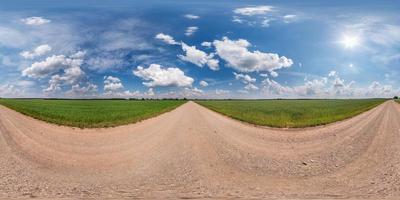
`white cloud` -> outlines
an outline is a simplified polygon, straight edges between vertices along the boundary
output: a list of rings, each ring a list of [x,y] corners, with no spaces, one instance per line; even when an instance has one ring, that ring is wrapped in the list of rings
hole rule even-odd
[[[337,74],[337,72],[335,71],[330,71],[328,75],[328,77],[335,77]]]
[[[104,91],[107,92],[116,92],[122,90],[124,87],[119,78],[111,76],[105,76],[104,79]]]
[[[225,95],[230,94],[230,91],[229,90],[217,89],[215,91],[216,96],[217,95]]]
[[[274,71],[271,71],[270,74],[272,77],[277,77],[278,75],[278,73]]]
[[[40,62],[36,62],[31,65],[32,66],[28,68],[24,70],[23,70],[22,74],[29,77],[36,78],[42,78],[52,73],[54,73],[67,66],[68,65],[67,58],[63,55],[54,55],[50,57],[45,58],[47,59],[45,60]]]
[[[61,91],[61,86],[65,84],[67,84],[71,85],[76,83],[84,74],[84,73],[79,66],[72,66],[72,67],[64,69],[64,74],[58,75],[60,74],[53,75],[49,81],[48,84],[50,85],[45,89],[43,90],[44,92],[49,93],[57,92]]]
[[[125,98],[138,97],[140,96],[140,92],[138,91],[132,91],[132,92],[128,90],[123,91],[124,87],[120,79],[116,77],[110,76],[104,76],[104,91],[103,95],[106,97],[121,98]]]
[[[123,59],[114,57],[110,55],[103,55],[101,56],[88,58],[90,59],[85,62],[89,65],[88,68],[90,69],[98,72],[102,72],[106,71],[110,69],[119,69],[120,66],[124,63]]]
[[[246,91],[247,90],[253,90],[254,91],[260,89],[258,87],[251,83],[249,83],[244,87]]]
[[[233,15],[232,21],[236,23],[243,24],[250,26],[255,26],[268,27],[270,26],[272,22],[280,21],[284,23],[291,23],[296,21],[300,18],[296,15],[292,14],[288,14],[284,15],[283,12],[280,11],[274,7],[270,6],[248,6],[250,7],[246,7],[238,8],[233,11],[235,15]]]
[[[246,74],[242,74],[234,72],[233,73],[234,75],[236,80],[240,80],[241,81],[245,84],[252,83],[256,82],[256,78],[252,78],[252,77]]]
[[[290,93],[292,92],[292,88],[283,86],[277,82],[268,78],[262,81],[264,88],[268,90],[268,92],[270,92],[279,95],[283,94]]]
[[[142,66],[138,66],[137,68],[138,69],[133,71],[133,74],[149,82],[143,82],[144,85],[148,87],[165,86],[175,86],[182,87],[191,86],[194,80],[194,79],[185,75],[183,71],[182,72],[179,68],[173,67],[164,68],[160,65],[158,64],[152,64],[147,68],[143,68]]]
[[[185,35],[188,36],[190,36],[194,34],[198,29],[198,27],[192,26],[191,27],[187,27],[186,32],[185,30]]]
[[[252,78],[252,77],[246,74],[242,74],[234,72],[233,72],[235,79],[240,81],[244,84],[245,84],[244,90],[238,91],[241,93],[246,93],[246,91],[250,90],[254,91],[259,89],[258,87],[253,84],[254,83],[256,82],[256,78]]]
[[[70,58],[77,59],[83,59],[86,54],[86,51],[77,51],[77,52],[71,55],[70,54]]]
[[[392,86],[390,85],[383,85],[379,82],[377,81],[373,81],[368,87],[366,91],[366,95],[372,97],[391,97],[399,94],[400,91],[398,90],[394,90]]]
[[[204,51],[199,50],[194,46],[189,46],[186,44],[182,42],[182,49],[185,53],[185,55],[177,55],[180,59],[185,61],[190,62],[202,68],[205,64],[206,65],[212,70],[218,70],[219,68],[219,61],[213,58],[215,54],[211,54],[207,55]]]
[[[269,92],[268,93],[280,96],[299,97],[299,96],[304,97],[316,97],[322,95],[327,95],[325,90],[327,78],[318,79],[315,79],[311,81],[306,80],[304,84],[299,86],[289,87],[291,86],[284,86],[275,81],[268,78],[262,82],[262,83],[264,87],[265,91]]]
[[[184,15],[185,18],[190,19],[199,19],[200,17],[196,15],[191,14],[188,14]]]
[[[297,20],[297,15],[289,14],[288,15],[284,15],[283,17],[283,21],[286,23],[291,23]]]
[[[0,85],[0,97],[13,97],[20,96],[22,93],[22,91],[15,86],[11,84],[6,84],[4,85]]]
[[[31,25],[36,26],[46,24],[51,22],[51,21],[42,17],[28,17],[30,18],[21,19],[21,21],[27,25]]]
[[[208,48],[212,46],[212,43],[210,42],[205,41],[201,43],[201,46],[208,47]]]
[[[26,59],[32,59],[38,56],[42,56],[51,51],[52,49],[48,44],[44,44],[35,48],[32,52],[26,51],[21,52],[20,55]]]
[[[236,23],[242,24],[244,22],[243,19],[238,16],[233,16],[233,17],[232,21]]]
[[[97,94],[98,90],[98,86],[94,84],[90,83],[87,83],[86,86],[82,86],[78,84],[72,85],[71,90],[67,91],[66,94],[67,96],[78,97],[90,96],[95,97]]]
[[[264,27],[269,27],[270,25],[271,19],[265,18],[261,21],[261,26]]]
[[[311,80],[305,80],[304,84],[295,86],[284,86],[277,82],[268,78],[262,81],[263,89],[269,96],[284,97],[291,97],[295,98],[300,97],[307,97],[330,98],[347,98],[351,97],[355,98],[376,97],[385,97],[390,96],[393,92],[391,86],[387,85],[383,86],[376,82],[372,84],[369,88],[358,88],[354,87],[355,82],[353,81],[347,82],[339,77],[336,73],[334,79],[328,79],[327,77],[323,77]],[[380,92],[385,91],[387,92]]]
[[[196,96],[200,96],[204,94],[204,91],[195,87],[193,88],[184,88],[183,95],[189,97]]]
[[[262,77],[268,77],[268,74],[266,73],[260,73],[259,75]]]
[[[243,39],[235,40],[231,40],[224,36],[222,40],[214,40],[213,45],[215,46],[217,55],[225,60],[229,66],[241,72],[255,72],[267,71],[271,72],[278,69],[285,68],[289,67],[293,65],[293,60],[289,59],[284,56],[279,57],[279,55],[274,53],[266,53],[258,51],[254,51],[252,52],[247,49],[252,45],[248,41]]]
[[[209,84],[205,81],[203,80],[199,82],[199,85],[203,87],[207,87],[208,85]]]
[[[40,79],[45,78],[52,75],[48,82],[49,84],[48,88],[47,88],[42,91],[47,92],[56,92],[61,91],[61,86],[64,84],[70,84],[68,85],[76,84],[80,78],[82,78],[85,73],[82,70],[80,66],[82,65],[83,61],[84,52],[77,52],[69,57],[62,55],[55,55],[48,57],[43,61],[33,63],[30,67],[27,68],[22,71],[22,75],[27,77]]]
[[[149,88],[147,92],[146,91],[145,95],[150,96],[154,96],[155,94],[154,90],[152,89],[154,88]]]
[[[156,35],[155,38],[161,40],[166,43],[172,45],[178,45],[181,43],[176,42],[172,36],[166,34],[160,33]]]
[[[255,6],[251,7],[244,7],[235,9],[234,12],[236,14],[248,16],[261,15],[267,14],[269,12],[273,11],[273,7],[271,6]]]
[[[71,75],[75,75],[78,73],[83,73],[80,68],[80,67],[83,62],[82,58],[80,57],[73,57],[77,55],[75,54],[70,57],[66,57],[65,55],[54,55],[46,58],[46,60],[38,62],[33,63],[31,66],[22,71],[22,76],[27,76],[33,78],[43,78],[47,76],[55,73],[63,69],[66,74]],[[78,54],[82,54],[79,51]]]

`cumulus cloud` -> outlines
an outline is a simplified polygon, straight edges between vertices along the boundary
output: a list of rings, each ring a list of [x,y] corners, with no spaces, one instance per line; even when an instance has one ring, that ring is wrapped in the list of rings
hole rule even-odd
[[[256,78],[252,78],[252,77],[246,74],[242,74],[234,72],[233,73],[234,75],[236,80],[240,80],[241,81],[245,84],[252,83],[256,82]]]
[[[185,35],[188,36],[190,36],[194,34],[198,29],[198,27],[192,26],[191,27],[187,27],[186,32],[185,30]]]
[[[212,46],[212,43],[210,42],[205,41],[201,43],[201,46],[208,47],[208,48]]]
[[[218,70],[219,68],[219,61],[216,59],[214,59],[214,54],[212,54],[212,53],[208,55],[204,52],[198,49],[194,46],[189,46],[186,44],[182,42],[182,49],[185,53],[185,55],[177,55],[180,59],[185,61],[190,62],[202,68],[205,64],[206,65],[212,70]]]
[[[31,25],[36,26],[46,24],[51,22],[51,20],[46,19],[42,17],[27,17],[29,18],[21,19],[21,21],[27,25]]]
[[[103,95],[106,97],[119,98],[125,98],[138,97],[141,95],[139,91],[134,91],[124,90],[124,87],[121,81],[118,77],[110,76],[104,76],[104,86],[103,91],[104,91]]]
[[[147,92],[146,91],[145,95],[150,96],[154,96],[155,94],[154,90],[152,89],[154,88],[149,88]]]
[[[82,86],[79,84],[72,85],[71,90],[67,91],[66,94],[67,96],[76,97],[82,97],[89,96],[93,97],[97,95],[98,90],[98,86],[94,84],[90,83],[87,83],[86,86]]]
[[[390,97],[396,95],[400,92],[399,90],[395,90],[391,85],[384,85],[377,81],[373,81],[368,87],[366,91],[366,95],[370,97]]]
[[[21,95],[22,93],[22,91],[14,85],[10,84],[3,84],[5,85],[0,85],[0,97],[16,97]]]
[[[47,76],[57,72],[63,68],[65,72],[69,74],[74,74],[79,72],[77,71],[81,71],[80,67],[83,62],[82,57],[76,57],[79,53],[79,56],[83,56],[81,52],[79,52],[76,54],[72,55],[68,57],[64,55],[55,55],[48,57],[43,61],[35,62],[29,67],[22,71],[22,76],[27,76],[33,78],[43,78]]]
[[[199,85],[203,87],[207,87],[208,85],[209,84],[205,81],[203,80],[199,82]]]
[[[82,71],[81,66],[83,62],[84,52],[80,51],[74,54],[73,54],[68,57],[64,55],[55,55],[48,57],[43,61],[35,62],[31,66],[27,68],[22,71],[22,75],[27,77],[40,79],[45,78],[51,75],[48,88],[44,89],[44,92],[55,92],[60,91],[63,84],[75,84],[85,73]]]
[[[246,74],[242,74],[234,72],[233,72],[235,79],[241,81],[244,85],[245,83],[244,91],[242,90],[238,92],[245,93],[246,93],[246,91],[250,90],[254,91],[259,89],[258,87],[253,84],[254,83],[256,82],[256,78],[252,78],[252,77]]]
[[[241,72],[258,72],[267,71],[272,72],[275,70],[289,67],[293,65],[293,61],[292,60],[274,53],[266,53],[258,51],[254,51],[252,52],[247,49],[252,45],[248,41],[243,39],[235,40],[231,40],[224,36],[222,40],[214,40],[213,44],[219,57],[226,61],[229,66]]]
[[[182,72],[179,68],[173,67],[163,68],[161,65],[157,64],[152,64],[147,68],[145,68],[141,66],[137,66],[137,70],[132,71],[134,75],[139,77],[148,82],[143,82],[144,85],[148,87],[165,86],[171,86],[184,87],[191,86],[194,80],[194,79],[185,75],[183,71]]]
[[[327,81],[327,79],[325,78],[319,79],[315,79],[310,81],[306,80],[304,84],[299,86],[289,87],[291,86],[284,86],[277,82],[268,78],[262,82],[262,83],[264,87],[265,91],[269,92],[268,93],[280,96],[299,97],[299,96],[304,97],[315,97],[328,95],[325,89]]]
[[[51,46],[48,45],[48,44],[44,44],[35,48],[32,52],[28,51],[24,51],[19,54],[26,59],[32,59],[39,56],[43,56],[44,55],[52,50]]]
[[[195,19],[199,19],[200,17],[196,15],[191,14],[187,14],[183,16],[188,19],[193,19],[191,20]]]
[[[124,87],[119,78],[111,76],[105,76],[104,79],[104,90],[107,94],[107,92],[111,92],[111,93],[119,91],[123,89]]]
[[[160,33],[156,35],[155,38],[160,40],[166,43],[167,44],[174,45],[178,45],[181,43],[176,42],[172,36],[162,33]]]
[[[259,15],[263,15],[269,12],[273,11],[273,7],[271,6],[254,6],[250,7],[246,7],[238,8],[233,11],[235,14],[249,16]]]
[[[184,88],[183,95],[187,97],[200,96],[204,94],[204,91],[195,87],[191,88]]]
[[[328,75],[328,77],[335,77],[337,74],[337,72],[335,71],[330,71]]]
[[[264,86],[264,90],[265,88],[268,92],[279,95],[285,94],[289,94],[293,92],[293,89],[291,87],[283,86],[277,82],[268,78],[264,80],[263,79],[262,83]]]
[[[271,71],[270,74],[272,77],[277,77],[278,75],[278,73],[274,71]]]
[[[290,86],[284,86],[277,82],[268,78],[262,81],[263,91],[270,95],[274,95],[278,97],[309,97],[330,98],[334,97],[335,98],[341,97],[345,98],[354,97],[371,97],[371,95],[366,93],[367,89],[357,88],[354,87],[355,82],[353,81],[347,82],[336,74],[334,78],[329,79],[328,77],[324,77],[318,78],[311,80],[306,79],[302,85]]]
[[[64,70],[64,74],[57,74],[52,76],[48,83],[49,83],[49,86],[45,89],[42,91],[49,93],[53,92],[57,92],[61,91],[61,87],[63,84],[67,84],[71,85],[74,84],[79,81],[79,80],[84,74],[84,73],[79,66],[74,66]]]
[[[251,83],[249,83],[243,88],[246,90],[250,90],[254,91],[260,89],[258,87]]]

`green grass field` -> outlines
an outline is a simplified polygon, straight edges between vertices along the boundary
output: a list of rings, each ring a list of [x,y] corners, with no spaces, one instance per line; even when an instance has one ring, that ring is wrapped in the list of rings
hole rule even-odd
[[[33,100],[17,99],[0,99],[0,104],[32,117],[49,122],[57,124],[84,128],[105,127],[109,127],[132,123],[155,116],[168,111],[172,110],[187,101],[179,100],[166,100],[152,101],[148,100],[144,101],[129,100],[41,100],[37,99]]]
[[[361,99],[357,100],[224,100],[202,101],[196,101],[201,105],[228,116],[239,120],[254,124],[273,127],[286,127],[297,128],[327,124],[354,116],[370,109],[384,102],[384,99]]]

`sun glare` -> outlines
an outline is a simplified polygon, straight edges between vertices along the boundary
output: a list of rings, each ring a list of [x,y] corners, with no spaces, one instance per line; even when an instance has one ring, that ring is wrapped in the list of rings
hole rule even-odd
[[[357,36],[344,35],[341,41],[341,42],[344,46],[346,48],[353,48],[359,45],[360,43],[360,38]]]

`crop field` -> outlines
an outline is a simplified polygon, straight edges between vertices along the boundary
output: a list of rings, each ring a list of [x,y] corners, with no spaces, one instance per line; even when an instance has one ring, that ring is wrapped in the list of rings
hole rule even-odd
[[[274,127],[282,127],[298,128],[312,126],[322,125],[346,119],[368,110],[384,102],[384,99],[357,99],[353,100],[221,100],[199,101],[196,102],[208,108],[238,120],[258,125]]]
[[[137,122],[160,114],[172,110],[187,101],[179,100],[164,100],[152,101],[148,100],[144,101],[134,100],[54,100],[46,100],[36,99],[32,100],[22,99],[0,99],[0,104],[29,116],[52,123],[83,128],[89,128],[110,127]]]

